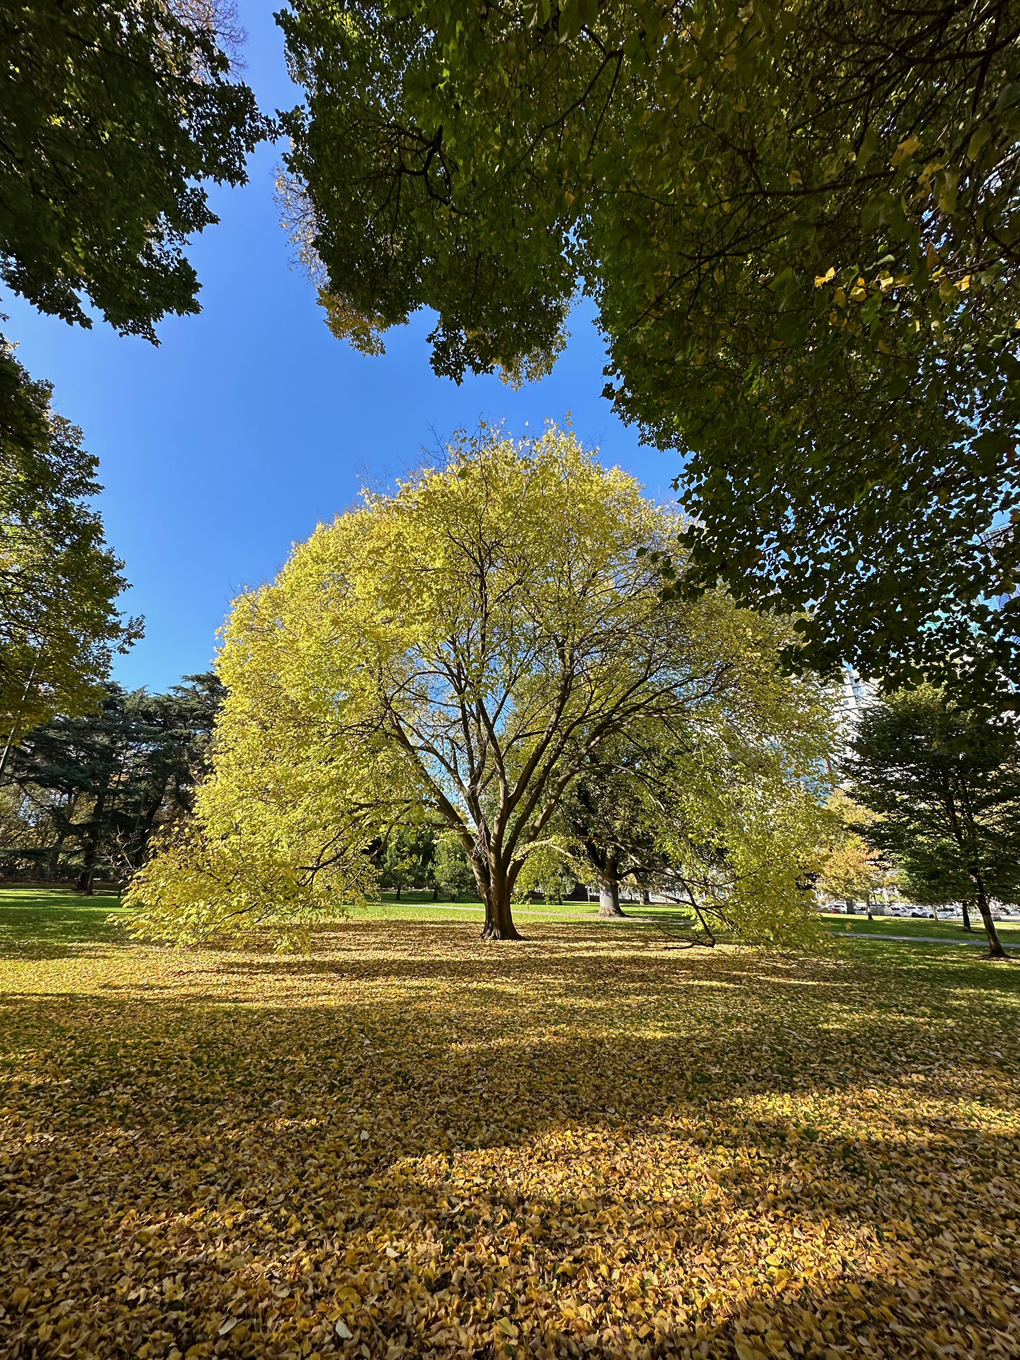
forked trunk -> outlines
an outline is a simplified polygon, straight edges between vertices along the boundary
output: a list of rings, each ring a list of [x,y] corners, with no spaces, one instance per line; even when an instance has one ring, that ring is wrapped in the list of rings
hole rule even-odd
[[[606,918],[620,918],[626,916],[619,905],[619,881],[608,880],[599,882],[599,917]]]
[[[1007,957],[998,937],[983,883],[980,874],[975,870],[970,870],[970,876],[975,888],[977,906],[984,925],[989,944],[989,957],[1003,959]]]
[[[522,938],[513,921],[511,903],[512,884],[500,865],[480,864],[476,861],[473,866],[480,893],[485,907],[485,920],[481,936],[484,940],[518,940]]]
[[[490,892],[483,894],[485,905],[485,921],[481,938],[489,940],[518,940],[522,938],[513,921],[509,891],[496,893]]]

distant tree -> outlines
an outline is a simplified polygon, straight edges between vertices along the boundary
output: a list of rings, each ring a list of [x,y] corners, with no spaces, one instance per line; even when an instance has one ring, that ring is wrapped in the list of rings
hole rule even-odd
[[[122,564],[104,543],[101,521],[90,503],[100,488],[96,480],[97,460],[81,448],[81,432],[51,410],[49,386],[31,380],[9,346],[0,341],[0,744],[0,774],[13,746],[24,732],[56,713],[79,714],[96,704],[114,650],[124,650],[140,633],[139,621],[121,619],[114,602],[127,583],[121,575]]]
[[[941,689],[926,683],[915,690],[894,693],[864,711],[850,763],[853,797],[881,817],[861,831],[873,846],[901,860],[913,880],[924,879],[956,896],[965,881],[984,924],[991,957],[1005,957],[991,914],[990,897],[1015,900],[1020,890],[1020,730],[1015,716],[994,716],[961,707]]]
[[[8,789],[17,792],[22,819],[33,828],[36,847],[32,856],[49,875],[56,878],[62,862],[75,869],[78,892],[91,893],[94,876],[103,869],[119,878],[127,877],[145,860],[153,833],[192,808],[195,786],[207,769],[210,736],[223,691],[214,674],[189,677],[165,695],[149,695],[144,689],[130,693],[110,683],[98,711],[72,717],[58,716],[29,733],[10,759],[4,780]]]
[[[458,837],[447,833],[437,837],[434,873],[438,888],[445,897],[457,901],[461,895],[476,888],[475,876],[463,846]]]
[[[837,788],[828,801],[828,808],[832,815],[829,825],[830,833],[821,861],[818,885],[830,897],[844,900],[849,904],[854,901],[865,901],[869,920],[872,915],[872,894],[898,881],[895,869],[883,855],[860,834],[860,829],[873,823],[876,815],[849,799],[843,790]]]
[[[712,920],[723,923],[737,939],[756,944],[798,944],[818,937],[808,880],[818,866],[817,840],[826,817],[818,798],[823,786],[817,775],[833,739],[831,708],[824,691],[813,682],[785,675],[775,662],[783,637],[781,630],[768,645],[760,633],[748,647],[755,660],[744,673],[742,686],[724,695],[698,722],[669,730],[639,729],[629,739],[610,743],[565,795],[557,819],[581,873],[587,871],[599,883],[601,916],[620,916],[620,887],[625,878],[689,905],[713,941]]]
[[[966,868],[960,861],[959,848],[955,843],[937,835],[918,835],[901,851],[900,874],[903,889],[910,901],[938,908],[958,904],[962,914],[964,931],[972,934],[971,908],[975,906],[974,887]],[[1007,900],[1013,895],[1007,891],[1005,895]]]
[[[526,860],[516,881],[514,889],[514,902],[527,902],[539,893],[546,904],[560,903],[567,899],[577,886],[575,864],[571,857],[552,841],[536,850]]]
[[[119,330],[155,340],[154,323],[167,313],[197,313],[198,277],[181,249],[188,237],[217,221],[202,182],[245,184],[245,158],[272,129],[247,86],[232,79],[229,52],[237,36],[228,9],[207,0],[0,0],[0,49],[5,55],[0,95],[0,279],[42,311],[87,327],[86,298]]]
[[[641,764],[640,743],[610,742],[573,783],[562,800],[555,820],[573,851],[580,871],[590,883],[593,878],[599,887],[600,917],[623,917],[620,901],[620,883],[628,874],[649,877],[664,873],[668,862],[657,842],[657,823],[650,814],[634,766]],[[661,763],[653,777],[662,775]]]
[[[396,900],[400,900],[402,888],[425,889],[434,887],[435,836],[429,827],[397,826],[390,829],[384,841],[380,859],[380,887],[396,890]]]

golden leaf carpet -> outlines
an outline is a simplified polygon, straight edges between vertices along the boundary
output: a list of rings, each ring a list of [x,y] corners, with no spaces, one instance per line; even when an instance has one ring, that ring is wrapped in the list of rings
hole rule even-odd
[[[308,956],[171,950],[118,943],[30,950],[0,961],[3,1012],[0,1177],[0,1354],[6,1357],[379,1357],[738,1357],[1017,1357],[1020,1353],[1020,967],[956,956],[964,951],[877,946],[822,962],[738,952],[669,950],[635,929],[529,922],[523,944],[483,944],[471,924],[357,921],[319,934]]]

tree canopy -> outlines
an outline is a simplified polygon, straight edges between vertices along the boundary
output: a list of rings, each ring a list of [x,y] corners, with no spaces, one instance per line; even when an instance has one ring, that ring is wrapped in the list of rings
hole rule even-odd
[[[813,683],[781,677],[776,657],[785,626],[742,610],[717,591],[696,600],[663,601],[656,572],[636,549],[674,532],[674,518],[645,499],[631,477],[600,465],[570,433],[551,428],[538,440],[515,442],[496,431],[452,446],[446,467],[426,469],[389,495],[367,495],[365,508],[342,516],[297,548],[276,581],[236,602],[218,669],[229,690],[217,733],[214,772],[199,793],[197,823],[186,844],[171,846],[134,880],[131,898],[144,907],[139,928],[209,930],[230,919],[342,900],[366,881],[358,860],[382,823],[425,819],[457,839],[469,859],[486,912],[486,937],[516,938],[511,906],[515,884],[529,857],[550,843],[562,797],[609,743],[672,732],[696,746],[700,733],[720,724],[772,733],[766,711],[781,686],[805,744],[819,743],[820,696]],[[240,874],[252,884],[241,901],[234,883]]]
[[[100,697],[99,685],[108,673],[112,650],[127,646],[141,631],[138,620],[124,620],[114,606],[123,587],[122,564],[105,544],[101,522],[89,501],[101,489],[96,481],[97,460],[82,449],[80,431],[51,410],[49,385],[31,380],[9,346],[0,342],[0,724],[0,740],[7,744],[58,711],[71,715],[83,712]]]
[[[852,660],[865,675],[889,677],[964,667],[987,678],[1014,663],[1016,601],[997,607],[1014,582],[1020,545],[996,529],[1018,504],[1014,446],[1018,415],[1016,197],[1020,164],[1020,9],[1008,0],[966,6],[935,0],[905,10],[882,0],[854,6],[817,0],[665,6],[642,0],[542,0],[499,3],[295,0],[282,17],[292,71],[307,97],[288,117],[291,220],[314,264],[334,330],[370,350],[418,308],[434,308],[433,367],[453,377],[554,354],[567,310],[579,289],[595,297],[609,348],[609,393],[650,439],[685,455],[684,502],[696,521],[686,535],[705,580],[723,579],[743,602],[811,609],[802,660],[820,666]]]
[[[879,816],[858,828],[864,838],[902,863],[909,884],[929,886],[933,901],[970,899],[980,911],[993,957],[1004,957],[990,911],[990,897],[1014,901],[1020,893],[1020,737],[1014,717],[997,717],[964,708],[939,688],[926,683],[914,690],[897,692],[864,710],[849,764],[854,799]]]
[[[25,866],[51,879],[74,876],[79,892],[90,893],[95,875],[124,881],[145,861],[152,836],[191,810],[196,782],[206,773],[214,719],[224,691],[213,673],[190,676],[167,693],[127,692],[115,683],[107,683],[94,710],[81,715],[58,715],[30,732],[11,754],[1,781],[0,859],[9,867]]]
[[[201,182],[246,183],[245,158],[273,127],[258,111],[252,91],[230,75],[231,24],[213,0],[33,0],[29,3],[0,2],[0,44],[5,56],[0,92],[0,278],[39,309],[85,326],[92,325],[83,305],[90,301],[118,330],[155,339],[154,323],[167,313],[198,312],[198,277],[182,251],[187,237],[217,221]]]

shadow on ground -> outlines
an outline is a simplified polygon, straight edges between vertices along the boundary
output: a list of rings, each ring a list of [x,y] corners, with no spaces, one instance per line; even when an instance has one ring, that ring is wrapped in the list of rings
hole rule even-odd
[[[537,1356],[689,1357],[1012,1356],[1020,1351],[1016,1162],[1020,1139],[1017,1091],[1020,969],[912,950],[908,957],[810,962],[727,952],[667,952],[637,933],[535,923],[524,946],[481,945],[472,925],[362,923],[322,934],[312,955],[288,958],[127,948],[96,956],[4,964],[3,1020],[2,1343],[5,1356],[184,1356]]]

